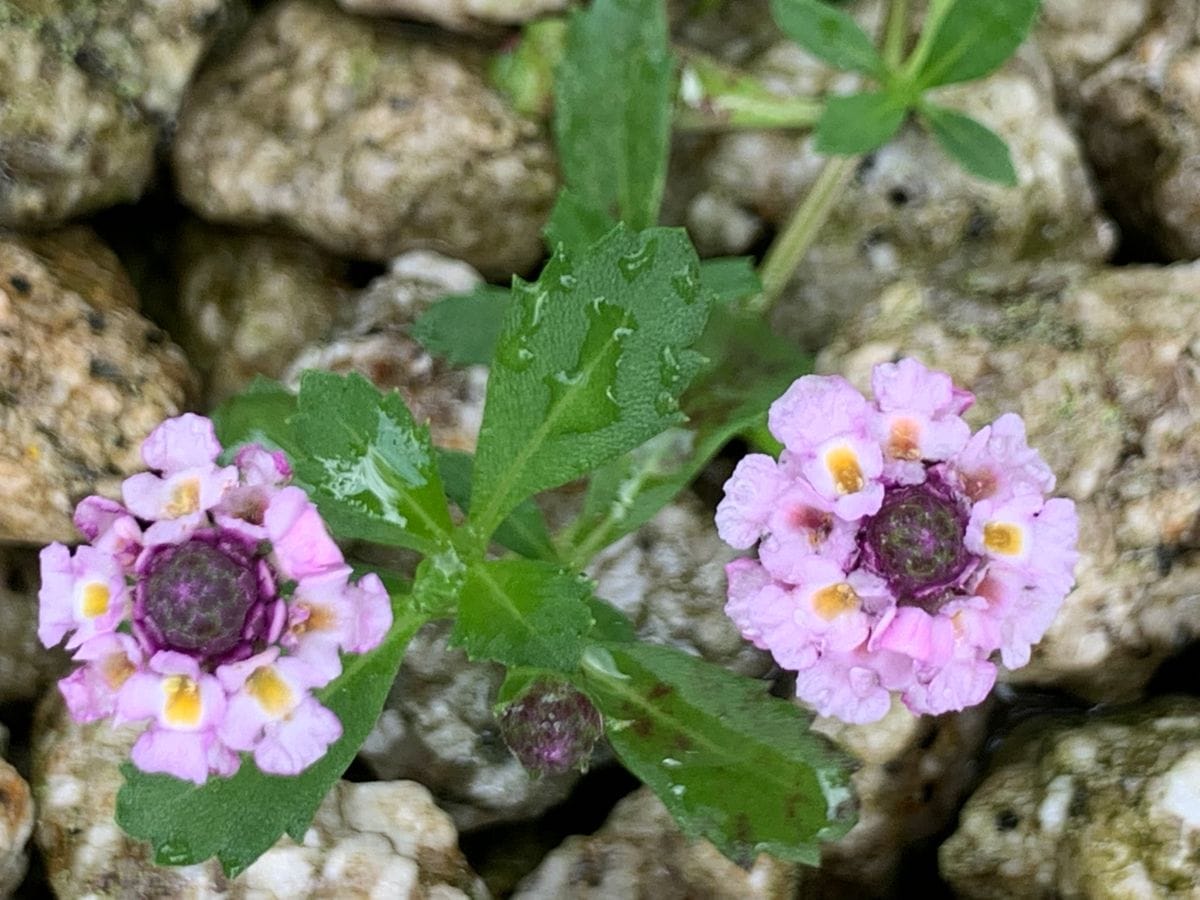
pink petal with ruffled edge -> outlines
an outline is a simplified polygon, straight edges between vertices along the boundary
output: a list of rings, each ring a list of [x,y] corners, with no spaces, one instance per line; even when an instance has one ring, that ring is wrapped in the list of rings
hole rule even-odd
[[[123,499],[130,512],[144,520],[175,520],[200,524],[203,520],[203,514],[221,502],[226,493],[237,484],[237,471],[235,467],[216,468],[208,466],[175,471],[162,478],[150,473],[138,473],[125,480],[122,486]]]
[[[903,693],[902,699],[911,711],[920,715],[938,715],[976,705],[984,700],[994,685],[997,672],[995,665],[982,658],[966,657],[954,659],[930,673],[928,681],[918,681]]]
[[[281,451],[271,451],[257,444],[248,444],[239,449],[233,462],[239,471],[242,485],[268,487],[280,487],[289,482],[293,474],[292,468],[285,454]]]
[[[833,514],[831,503],[818,495],[806,481],[793,482],[792,487],[779,498],[767,524],[767,534],[759,547],[759,559],[775,578],[792,583],[800,580],[795,568],[805,559],[814,555],[829,559],[839,565],[846,565],[856,550],[857,526]]]
[[[748,549],[763,535],[779,497],[786,485],[775,460],[763,454],[749,454],[740,460],[731,476],[724,485],[724,496],[718,505],[715,519],[718,533],[725,542],[738,549]]]
[[[284,577],[297,580],[318,574],[331,568],[343,566],[344,562],[341,552],[329,535],[319,513],[301,488],[290,486],[284,488],[273,497],[266,511],[263,523],[273,545],[277,568]]]
[[[216,437],[214,425],[210,419],[189,412],[180,416],[166,420],[153,430],[143,443],[141,449],[142,458],[148,467],[168,474],[188,469],[207,468],[212,466],[222,449]]]
[[[157,728],[193,734],[216,728],[226,712],[225,692],[216,678],[201,671],[197,662],[191,656],[173,651],[160,651],[150,658],[147,668],[130,676],[118,694],[114,723],[120,725],[127,722],[153,719]]]
[[[68,632],[74,631],[67,641],[67,648],[72,649],[97,635],[112,632],[127,615],[129,606],[129,593],[122,566],[111,556],[85,544],[77,548],[73,557],[64,545],[54,542],[40,552],[41,576],[38,635],[43,644],[48,647],[56,646]]]
[[[209,733],[192,733],[162,729],[152,726],[140,736],[131,749],[131,760],[142,771],[150,773],[164,773],[202,786],[207,780],[209,771],[209,752],[216,738]]]
[[[772,404],[769,410],[768,423],[771,433],[793,453],[806,457],[814,456],[820,446],[835,438],[847,435],[865,436],[872,411],[865,398],[841,376],[823,376],[807,375],[795,381],[781,397]]]
[[[794,604],[793,621],[802,629],[809,643],[817,645],[820,650],[846,651],[858,646],[867,639],[870,626],[870,617],[862,611],[862,600],[848,581],[848,577],[841,567],[829,560],[818,557],[810,557],[797,566],[797,585],[792,593]],[[769,633],[766,640],[774,653],[778,645]]]
[[[1043,495],[1054,489],[1055,477],[1038,452],[1028,446],[1024,423],[1019,415],[1008,413],[978,431],[959,453],[947,463],[947,468],[968,497],[974,501],[989,499],[1000,501],[1015,495],[1029,493]]]
[[[121,504],[104,497],[95,495],[84,498],[76,507],[73,519],[75,526],[95,548],[114,557],[127,571],[131,571],[138,554],[141,550],[142,532],[136,520]]]
[[[796,621],[797,600],[789,590],[774,581],[755,560],[739,559],[727,564],[726,569],[729,586],[725,610],[744,636],[761,649],[769,650],[781,665],[792,668],[810,665],[817,657],[819,650],[810,632]]]
[[[930,418],[959,415],[973,404],[974,398],[971,393],[955,387],[950,376],[946,373],[928,368],[917,359],[909,357],[894,363],[881,363],[873,368],[871,377],[872,391],[879,409],[884,412],[905,411],[920,413]]]
[[[844,520],[852,521],[877,513],[884,497],[884,486],[877,480],[883,471],[883,458],[878,443],[873,439],[855,434],[845,434],[836,437],[818,446],[813,455],[799,464],[803,475],[819,495],[832,503],[833,511]]]
[[[739,558],[728,563],[725,568],[728,586],[725,612],[738,628],[742,635],[760,649],[767,649],[762,640],[762,636],[755,623],[753,611],[758,595],[767,585],[772,584],[772,578],[758,561],[747,558]]]
[[[254,750],[254,761],[261,771],[271,774],[292,775],[300,773],[322,757],[332,743],[338,740],[344,731],[338,717],[310,696],[300,703],[288,718],[267,725],[262,738]]]
[[[868,653],[862,648],[850,652],[824,654],[816,664],[797,673],[796,694],[820,714],[834,717],[851,724],[865,724],[881,720],[891,707],[891,692],[911,680],[912,661],[883,651]]]
[[[142,664],[143,655],[139,646],[133,638],[124,634],[114,633],[98,636],[83,644],[72,658],[85,664],[57,683],[71,717],[77,722],[86,723],[112,714],[115,709],[117,693],[127,680]]]

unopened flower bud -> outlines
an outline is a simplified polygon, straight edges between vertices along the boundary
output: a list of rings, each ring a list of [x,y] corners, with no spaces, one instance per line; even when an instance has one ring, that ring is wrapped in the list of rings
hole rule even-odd
[[[558,775],[573,769],[586,770],[593,748],[603,732],[603,723],[599,712],[587,697],[568,683],[540,677],[531,683],[520,696],[506,706],[499,718],[501,733],[510,749],[527,770],[538,775]]]

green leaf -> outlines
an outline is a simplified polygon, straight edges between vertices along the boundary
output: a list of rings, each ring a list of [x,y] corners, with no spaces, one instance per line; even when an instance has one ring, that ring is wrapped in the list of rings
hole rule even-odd
[[[589,637],[595,641],[601,642],[624,643],[636,640],[636,633],[634,625],[626,615],[609,602],[593,595],[589,595],[588,602],[594,621]]]
[[[584,645],[584,638],[592,627],[593,617],[587,600],[591,592],[587,580],[550,564],[532,560],[504,559],[477,562],[467,570],[451,641],[454,646],[462,646],[471,660],[493,660],[509,666],[531,667],[566,673],[576,670]]]
[[[736,304],[761,292],[762,284],[756,269],[755,260],[751,257],[722,257],[702,260],[700,264],[700,280],[704,287],[714,293],[717,304],[728,306]]]
[[[456,365],[489,365],[501,329],[510,294],[509,289],[483,284],[468,293],[448,296],[436,302],[421,314],[412,326],[411,334],[427,351]]]
[[[493,537],[498,543],[528,558],[556,561],[557,553],[541,510],[533,500],[525,500],[500,524]],[[463,512],[469,512],[473,456],[468,453],[437,448],[439,470],[447,495]]]
[[[867,35],[849,15],[818,0],[772,0],[771,8],[774,19],[784,33],[812,55],[839,69],[856,71],[879,78],[885,70],[884,63]]]
[[[522,499],[585,474],[683,419],[677,399],[704,360],[689,348],[702,333],[713,298],[700,284],[696,254],[682,230],[652,229],[636,235],[621,225],[578,259],[561,250],[550,260],[536,283],[517,282],[491,372],[473,479],[471,521],[486,537]]]
[[[810,127],[820,116],[822,103],[811,98],[782,95],[771,90],[760,80],[731,68],[718,60],[688,49],[683,59],[675,124],[677,128],[706,130],[744,128],[765,129]]]
[[[225,455],[230,458],[239,446],[249,443],[258,443],[272,449],[280,449],[294,459],[300,451],[289,420],[296,410],[296,396],[278,383],[259,376],[244,391],[221,404],[212,414],[218,439],[225,449]]]
[[[566,23],[561,19],[549,18],[532,22],[525,26],[518,46],[494,57],[489,69],[490,81],[500,92],[507,96],[515,109],[524,115],[542,117],[549,113],[552,107],[554,71],[563,56],[566,30]]]
[[[343,735],[318,762],[297,776],[285,777],[262,774],[247,756],[237,774],[230,779],[212,778],[203,787],[162,774],[147,774],[127,763],[122,768],[125,781],[117,796],[116,820],[130,836],[151,842],[158,865],[191,865],[216,856],[229,877],[236,877],[286,833],[300,843],[320,802],[349,765],[378,718],[409,641],[426,619],[392,600],[396,621],[381,646],[366,654],[346,657],[343,674],[316,695],[343,723]]]
[[[364,539],[428,552],[450,538],[451,523],[427,428],[416,426],[399,393],[383,394],[358,374],[344,376],[309,370],[302,375],[297,414],[291,419],[302,453],[294,462],[297,475],[312,488],[310,494],[333,531],[340,537]]]
[[[924,88],[977,79],[997,69],[1015,52],[1027,35],[1039,9],[1039,0],[951,0],[951,5],[939,22],[923,66],[918,74],[917,83]]]
[[[1017,177],[1008,146],[1001,137],[984,125],[971,117],[947,108],[925,103],[921,110],[924,121],[945,152],[960,163],[968,172],[978,177],[1012,187],[1017,184]]]
[[[768,696],[766,683],[747,679],[674,649],[641,644],[593,646],[585,656],[582,684],[605,717],[607,738],[623,764],[654,790],[689,837],[704,837],[731,859],[747,865],[762,851],[787,860],[816,865],[820,860],[819,842],[842,837],[854,823],[854,804],[850,778],[851,761],[808,728],[810,718],[793,703]]]
[[[608,234],[617,223],[607,212],[591,207],[568,189],[564,188],[559,191],[554,208],[544,229],[544,235],[552,253],[561,247],[570,252],[582,252]]]
[[[641,229],[655,224],[665,184],[672,114],[673,62],[668,47],[668,32],[664,0],[595,0],[586,11],[573,11],[568,29],[566,53],[557,73],[554,128],[565,182],[582,205]]]
[[[680,401],[690,420],[686,428],[672,429],[593,473],[581,513],[569,532],[572,563],[582,569],[598,551],[644,524],[683,490],[730,439],[765,422],[767,408],[798,377],[811,371],[812,359],[788,341],[776,335],[758,316],[739,314],[725,307],[717,307],[697,348],[709,358],[709,363]]]
[[[828,155],[854,155],[871,151],[883,145],[893,137],[904,122],[907,112],[903,104],[887,93],[873,92],[831,97],[815,130],[815,149],[820,153]]]

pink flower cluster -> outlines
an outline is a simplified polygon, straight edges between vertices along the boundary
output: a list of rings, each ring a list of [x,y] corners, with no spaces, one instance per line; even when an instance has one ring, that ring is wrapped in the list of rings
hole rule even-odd
[[[63,640],[81,666],[58,684],[72,717],[83,723],[111,716],[114,724],[149,723],[131,750],[133,763],[146,772],[164,772],[202,785],[210,775],[232,776],[247,752],[263,772],[291,776],[313,764],[342,733],[341,722],[311,694],[341,674],[341,652],[361,653],[378,645],[392,625],[388,594],[374,574],[352,583],[350,570],[306,493],[289,483],[292,471],[284,455],[252,444],[241,448],[230,467],[216,464],[222,450],[209,419],[189,414],[163,422],[142,444],[142,458],[152,471],[135,475],[123,482],[123,505],[99,496],[84,498],[75,511],[75,524],[89,542],[72,551],[56,542],[41,552],[39,638],[49,648]]]
[[[961,415],[975,400],[945,374],[930,370],[914,359],[875,366],[872,377],[873,404],[839,376],[804,376],[769,409],[769,429],[785,447],[778,460],[757,453],[742,458],[728,482],[715,519],[721,537],[736,549],[758,548],[758,559],[738,559],[728,565],[728,614],[747,638],[797,674],[796,694],[820,713],[858,724],[878,720],[889,710],[892,691],[916,714],[937,714],[977,704],[990,692],[997,674],[993,653],[1009,668],[1024,666],[1073,585],[1078,521],[1072,500],[1047,497],[1055,478],[1038,453],[1028,446],[1021,417],[1009,413],[973,435]]]

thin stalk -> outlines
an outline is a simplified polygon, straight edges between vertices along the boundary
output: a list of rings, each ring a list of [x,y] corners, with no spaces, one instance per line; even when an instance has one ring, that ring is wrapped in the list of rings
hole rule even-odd
[[[785,229],[774,241],[767,254],[760,271],[763,292],[746,303],[746,311],[762,315],[768,312],[780,296],[849,182],[860,160],[860,156],[829,158],[801,204],[793,214]]]
[[[953,0],[930,0],[917,44],[912,53],[905,62],[902,77],[906,82],[913,83],[924,65],[932,48],[933,41],[943,20],[953,6]]]
[[[885,30],[882,52],[885,63],[889,71],[897,70],[902,60],[907,26],[907,0],[892,0],[889,9]]]

